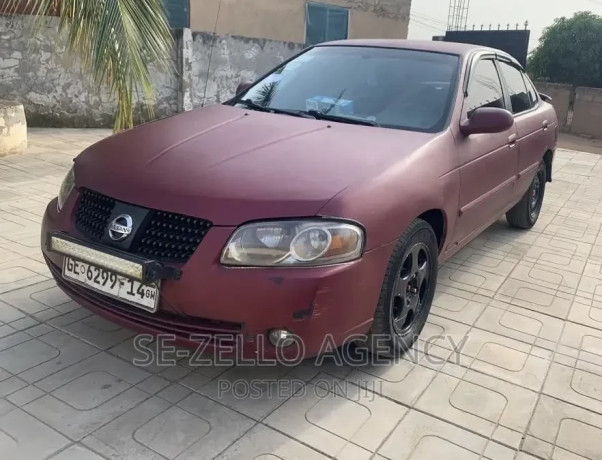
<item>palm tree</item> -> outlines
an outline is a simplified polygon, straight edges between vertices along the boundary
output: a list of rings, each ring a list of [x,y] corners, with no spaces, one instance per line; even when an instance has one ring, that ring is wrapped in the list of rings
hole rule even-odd
[[[154,90],[151,82],[149,64],[157,71],[168,71],[172,65],[171,56],[173,40],[166,16],[163,0],[1,0],[9,3],[8,12],[11,8],[23,7],[37,16],[36,25],[41,26],[41,19],[50,14],[58,14],[59,18],[58,32],[66,34],[67,44],[67,51],[77,55],[85,73],[89,75],[94,86],[98,88],[105,86],[116,96],[117,104],[114,127],[115,132],[133,127],[134,95],[140,88],[143,92],[148,113],[152,116],[154,100]]]
[[[266,85],[259,89],[258,93],[260,102],[258,104],[265,106],[269,106],[271,102],[277,91],[277,86],[278,82],[272,82]]]

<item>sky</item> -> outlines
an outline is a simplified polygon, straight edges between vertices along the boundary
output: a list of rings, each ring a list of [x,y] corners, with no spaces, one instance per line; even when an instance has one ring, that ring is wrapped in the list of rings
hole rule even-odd
[[[517,21],[523,29],[525,21],[529,21],[529,27],[531,31],[530,50],[534,49],[537,45],[544,28],[552,24],[555,18],[565,16],[569,17],[579,11],[591,11],[602,16],[602,0],[470,0],[470,7],[468,17],[469,29],[474,24],[479,28],[482,23],[488,29],[490,23],[495,30],[500,23],[505,30],[509,22],[515,30]],[[409,38],[416,39],[432,39],[432,35],[443,35],[446,29],[448,14],[449,0],[412,0],[411,17],[409,32]]]

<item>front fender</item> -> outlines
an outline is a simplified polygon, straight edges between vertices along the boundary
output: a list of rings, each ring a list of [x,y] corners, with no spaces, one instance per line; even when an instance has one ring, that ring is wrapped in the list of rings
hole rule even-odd
[[[418,151],[374,178],[349,187],[330,201],[320,210],[320,214],[326,216],[338,216],[353,219],[363,224],[366,229],[366,251],[395,242],[413,220],[429,210],[440,210],[444,216],[446,233],[450,234],[455,227],[459,200],[459,171],[457,165],[457,153],[450,134],[446,142],[432,143],[441,145],[430,145],[428,150]]]

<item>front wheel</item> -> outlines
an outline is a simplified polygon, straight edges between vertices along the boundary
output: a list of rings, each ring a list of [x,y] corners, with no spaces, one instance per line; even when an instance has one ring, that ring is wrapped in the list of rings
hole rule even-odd
[[[421,332],[426,322],[434,296],[438,270],[438,246],[436,236],[430,225],[421,219],[415,219],[401,237],[394,250],[387,269],[372,327],[367,337],[367,345],[371,352],[381,356],[394,357],[400,356],[412,346]]]
[[[538,170],[529,188],[525,194],[521,199],[506,215],[507,220],[510,226],[522,229],[529,229],[533,227],[538,220],[541,210],[545,193],[545,188],[547,179],[545,162],[541,161]]]

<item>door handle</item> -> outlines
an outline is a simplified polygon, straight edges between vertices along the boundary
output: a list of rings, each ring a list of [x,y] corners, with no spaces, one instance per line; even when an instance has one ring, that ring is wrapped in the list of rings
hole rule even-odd
[[[509,136],[508,140],[508,144],[510,148],[514,148],[516,146],[517,142],[517,137],[514,133],[513,135]]]
[[[542,122],[542,127],[544,131],[547,131],[549,127],[549,123],[548,120],[546,120]]]

